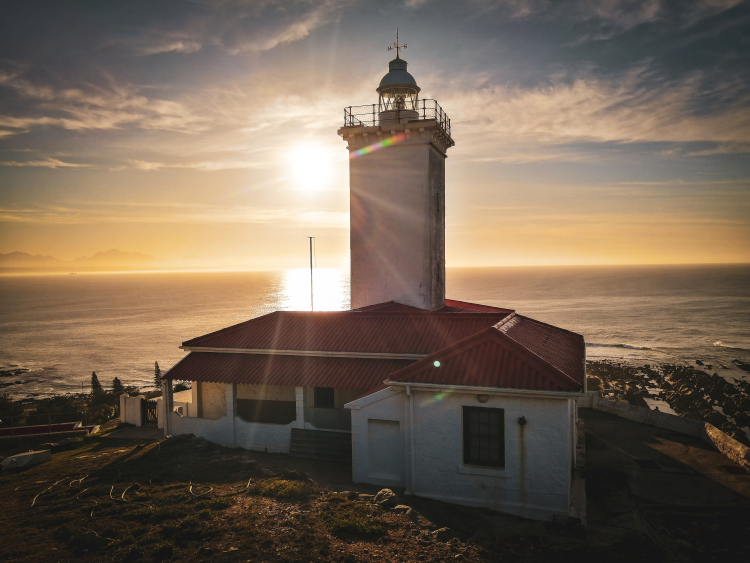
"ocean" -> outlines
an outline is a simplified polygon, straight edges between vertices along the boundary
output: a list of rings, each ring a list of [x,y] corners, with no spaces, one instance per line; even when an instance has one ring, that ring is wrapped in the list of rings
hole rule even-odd
[[[310,273],[305,269],[273,272],[173,272],[58,275],[0,275],[0,391],[15,398],[36,397],[87,390],[92,371],[107,388],[117,376],[127,385],[152,386],[154,361],[165,371],[186,354],[178,348],[184,340],[277,310],[310,310]],[[726,379],[750,379],[750,374],[735,367],[732,360],[750,362],[750,265],[700,265],[692,266],[602,266],[447,269],[447,297],[515,309],[518,313],[583,334],[589,360],[609,359],[637,364],[692,363],[699,359]],[[349,301],[349,274],[337,270],[317,269],[314,282],[315,310],[345,310]]]

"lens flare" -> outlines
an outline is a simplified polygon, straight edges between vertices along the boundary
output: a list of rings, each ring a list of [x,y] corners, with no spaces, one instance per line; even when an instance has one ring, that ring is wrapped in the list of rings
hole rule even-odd
[[[350,158],[353,158],[373,152],[392,145],[407,139],[407,134],[404,132],[391,137],[350,153]]]

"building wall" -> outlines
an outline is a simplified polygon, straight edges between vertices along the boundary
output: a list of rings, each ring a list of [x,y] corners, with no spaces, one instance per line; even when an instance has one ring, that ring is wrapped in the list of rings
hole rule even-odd
[[[567,515],[574,450],[574,407],[572,400],[501,395],[490,395],[487,404],[478,403],[476,394],[443,394],[420,391],[413,391],[414,455],[410,454],[409,399],[405,392],[379,391],[381,399],[352,412],[353,458],[353,481],[385,485],[403,485],[415,495],[468,505],[483,506],[531,518],[546,519],[555,514]],[[504,408],[505,434],[505,467],[501,469],[464,465],[462,406]],[[373,444],[371,436],[374,427],[381,440],[389,439],[395,448],[397,444],[384,428],[385,424],[371,421],[392,421],[398,423],[403,445],[404,468],[400,475],[385,477],[377,459],[371,459],[372,453],[383,449],[382,445]],[[528,423],[521,427],[517,421],[523,415]]]
[[[226,415],[227,410],[226,395],[226,384],[220,383],[202,383],[200,390],[200,403],[202,406],[202,419],[218,419]]]
[[[422,144],[413,144],[420,134],[414,131],[406,144],[399,144],[350,159],[350,190],[351,308],[392,300],[432,311],[443,306],[445,298],[445,157],[430,144],[426,138]]]
[[[343,406],[363,394],[366,390],[334,389],[334,402],[335,408],[331,409],[325,408],[316,408],[314,401],[314,387],[305,387],[304,391],[305,413],[304,411],[305,428],[310,429],[322,429],[327,430],[350,431],[351,427],[351,412]]]
[[[266,400],[285,401],[295,401],[295,387],[291,386],[254,385],[249,385],[237,384],[237,399],[243,399]]]

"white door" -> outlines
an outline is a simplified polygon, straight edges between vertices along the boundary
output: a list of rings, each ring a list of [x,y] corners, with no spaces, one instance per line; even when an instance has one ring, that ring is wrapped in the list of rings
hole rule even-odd
[[[368,419],[369,457],[369,477],[385,481],[390,481],[394,484],[404,484],[404,440],[400,430],[400,425],[398,421]]]

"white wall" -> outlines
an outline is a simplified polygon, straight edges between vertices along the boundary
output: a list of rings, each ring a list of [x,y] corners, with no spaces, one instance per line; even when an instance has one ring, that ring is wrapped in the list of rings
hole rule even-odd
[[[350,159],[350,190],[351,304],[352,308],[391,300],[429,310],[443,307],[445,298],[445,158],[431,143],[438,131],[435,126],[424,131],[411,130],[408,139],[390,147]],[[392,129],[402,132],[410,126],[396,124],[383,128],[380,138],[376,134],[381,128],[375,127],[353,133],[344,129],[350,152],[390,137]]]
[[[226,395],[226,384],[218,383],[203,383],[201,386],[201,396],[200,400],[202,404],[203,416],[204,419],[218,419],[226,415],[227,410]]]
[[[444,394],[422,391],[413,391],[414,451],[413,460],[410,449],[409,420],[409,397],[403,392],[385,390],[377,393],[379,400],[352,411],[353,449],[353,478],[355,482],[412,487],[415,495],[468,505],[483,506],[529,518],[546,519],[555,514],[568,515],[569,491],[573,459],[574,435],[571,400],[507,395],[490,395],[487,404],[478,403],[476,394]],[[505,432],[505,467],[501,469],[463,465],[463,406],[504,408]],[[404,469],[401,481],[384,479],[378,470],[379,461],[370,459],[373,448],[370,438],[371,420],[397,420],[403,439]],[[523,415],[528,423],[521,427],[517,421]]]
[[[304,388],[263,386],[249,386],[225,384],[209,384],[203,383],[201,389],[204,418],[196,418],[194,405],[186,402],[174,402],[175,406],[181,405],[186,409],[187,415],[182,417],[172,411],[169,418],[169,432],[174,435],[191,433],[221,445],[277,453],[288,453],[291,441],[291,428],[302,427],[304,412]],[[259,397],[269,398],[274,397],[283,397],[277,400],[295,400],[297,404],[297,414],[298,420],[286,425],[247,422],[238,417],[236,411],[236,398],[252,398]],[[207,406],[210,417],[206,415]]]
[[[141,401],[146,397],[142,395],[135,397],[131,397],[125,393],[120,396],[120,418],[122,422],[128,423],[140,427],[142,422],[141,408],[142,404]]]
[[[295,387],[291,386],[255,385],[249,385],[237,384],[237,399],[265,400],[288,401],[296,401]]]

